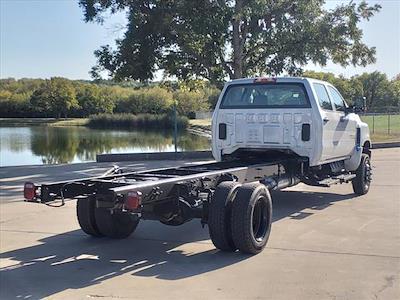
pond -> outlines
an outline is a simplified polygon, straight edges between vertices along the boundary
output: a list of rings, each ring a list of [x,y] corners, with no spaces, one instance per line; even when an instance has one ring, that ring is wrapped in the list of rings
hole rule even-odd
[[[80,126],[59,127],[42,125],[35,126],[5,127],[0,127],[0,166],[10,166],[40,164],[52,164],[65,163],[88,162],[96,160],[96,154],[107,153],[125,153],[158,152],[174,151],[173,136],[173,132],[167,131],[98,130]],[[205,137],[199,136],[185,131],[178,134],[178,151],[208,150],[210,147],[210,141]]]

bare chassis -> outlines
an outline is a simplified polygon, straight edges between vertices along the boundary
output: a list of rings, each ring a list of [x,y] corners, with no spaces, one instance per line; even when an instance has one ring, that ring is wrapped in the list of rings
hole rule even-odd
[[[133,172],[115,167],[102,176],[75,180],[57,182],[35,186],[36,194],[30,202],[50,204],[60,199],[64,204],[64,199],[75,198],[96,197],[96,207],[125,210],[124,203],[129,192],[135,191],[141,194],[140,208],[129,213],[137,214],[140,218],[158,220],[168,225],[179,225],[194,218],[200,218],[203,224],[207,222],[209,200],[218,184],[224,181],[235,181],[242,183],[259,181],[264,184],[270,189],[279,189],[297,184],[300,180],[307,161],[299,157],[293,157],[268,161],[252,160],[238,160],[153,170]]]

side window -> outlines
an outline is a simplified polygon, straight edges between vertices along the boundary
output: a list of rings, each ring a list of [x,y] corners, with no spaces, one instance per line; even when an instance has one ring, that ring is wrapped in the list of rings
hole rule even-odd
[[[331,101],[326,90],[326,89],[323,84],[314,83],[313,85],[317,95],[319,103],[321,108],[325,110],[333,110]]]
[[[329,91],[332,97],[332,98],[336,111],[345,111],[345,105],[342,97],[337,90],[330,86],[328,86]]]

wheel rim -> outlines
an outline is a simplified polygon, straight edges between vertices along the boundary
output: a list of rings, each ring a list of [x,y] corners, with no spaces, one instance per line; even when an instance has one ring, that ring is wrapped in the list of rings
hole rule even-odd
[[[257,242],[262,242],[264,239],[266,235],[268,227],[267,224],[268,224],[267,207],[265,201],[263,201],[263,197],[260,197],[257,201],[253,209],[252,216],[252,234],[254,238]]]
[[[372,175],[371,171],[371,167],[369,159],[367,159],[365,160],[364,175],[364,185],[365,189],[368,189],[371,181],[371,175]]]

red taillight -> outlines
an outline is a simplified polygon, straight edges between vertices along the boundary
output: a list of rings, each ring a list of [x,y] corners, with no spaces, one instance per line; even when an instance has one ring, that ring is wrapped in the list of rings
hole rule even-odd
[[[135,191],[131,191],[130,193],[129,191],[125,200],[125,208],[131,210],[135,210],[139,208],[141,204],[141,192]]]
[[[274,83],[276,82],[276,78],[268,77],[259,77],[254,79],[254,83]]]
[[[24,198],[29,201],[35,199],[36,193],[36,188],[34,184],[30,182],[26,182],[24,185]]]

